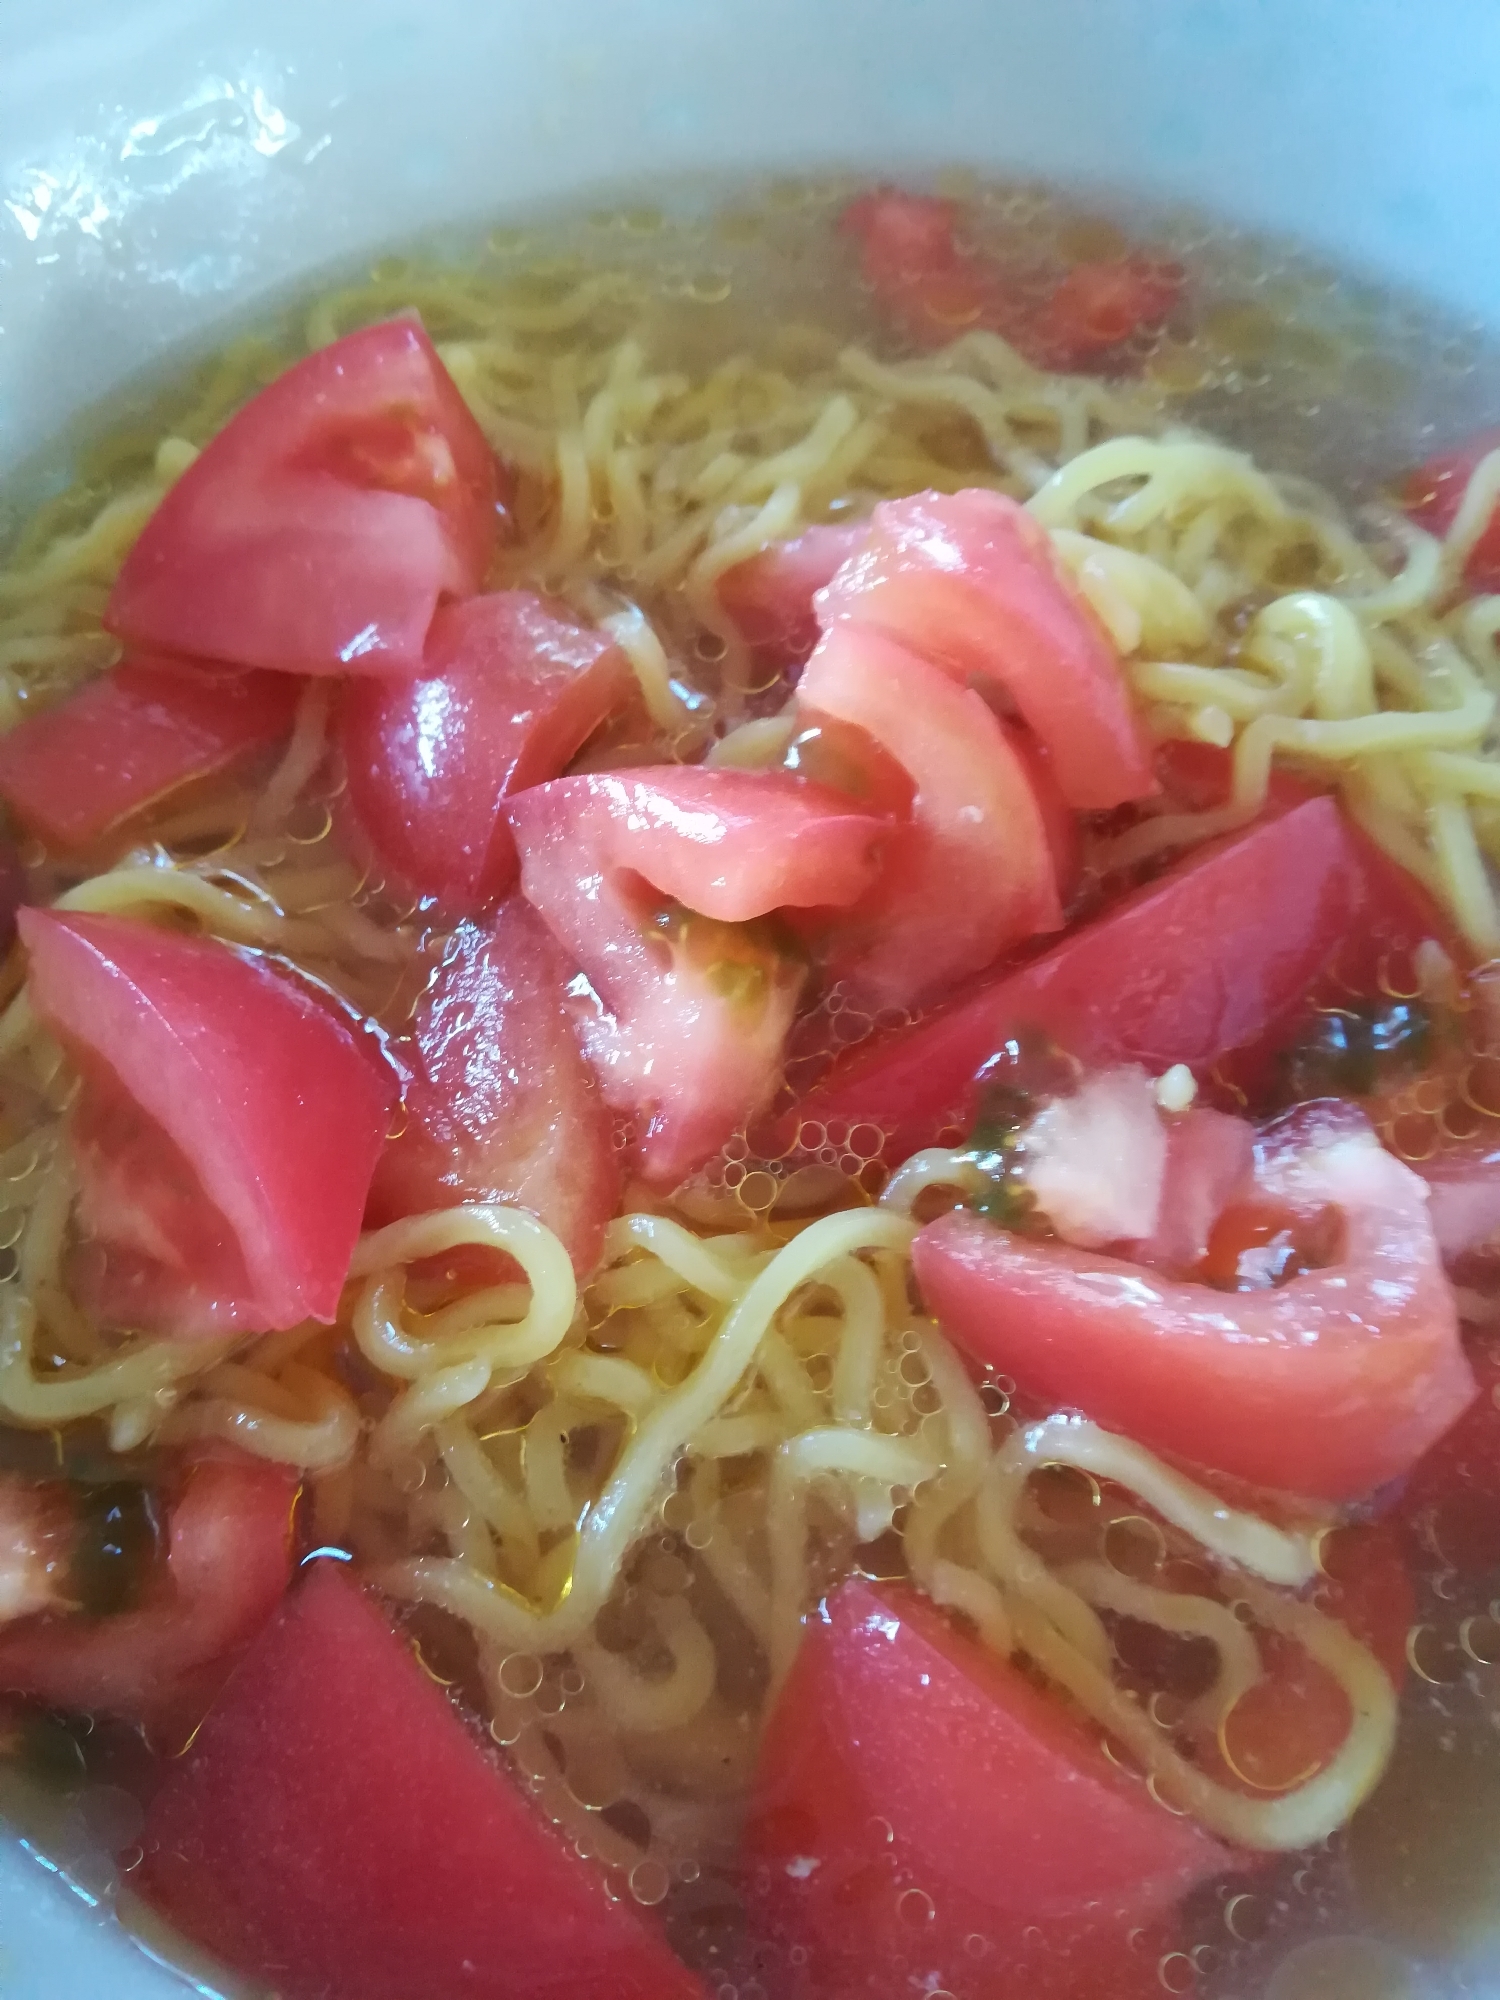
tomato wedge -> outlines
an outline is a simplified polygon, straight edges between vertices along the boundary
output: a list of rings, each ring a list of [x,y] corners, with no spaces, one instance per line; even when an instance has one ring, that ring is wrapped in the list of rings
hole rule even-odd
[[[782,665],[801,665],[817,643],[819,629],[813,599],[863,541],[868,531],[865,523],[813,525],[792,539],[775,543],[722,573],[716,585],[719,601],[751,646],[769,653]]]
[[[1399,1518],[1419,1561],[1427,1566],[1434,1559],[1466,1580],[1484,1579],[1493,1583],[1493,1572],[1500,1572],[1500,1351],[1481,1341],[1468,1350],[1481,1392],[1461,1418],[1420,1461],[1401,1497]]]
[[[561,1237],[582,1277],[597,1264],[605,1225],[617,1206],[620,1178],[610,1114],[581,1050],[565,992],[575,970],[539,916],[518,896],[507,900],[488,927],[465,922],[451,935],[442,966],[417,1008],[410,1046],[397,1049],[411,1069],[404,1093],[405,1125],[381,1155],[370,1194],[370,1220],[376,1224],[466,1201],[515,1203],[530,1210]]]
[[[811,725],[824,715],[859,727],[904,767],[915,785],[909,821],[896,830],[881,883],[843,920],[832,940],[829,970],[869,1007],[906,1007],[950,989],[958,979],[989,964],[1006,948],[1063,923],[1052,852],[1032,776],[1008,733],[979,696],[877,631],[836,624],[819,643],[799,683],[799,703]]]
[[[1103,1753],[1097,1732],[909,1589],[843,1584],[814,1615],[763,1738],[744,1847],[754,1923],[774,1970],[771,1989],[794,2000],[837,1994],[944,1991],[1027,1996],[1027,2000],[1128,2000],[1156,1992],[1160,1945],[1146,1939],[1192,1886],[1233,1866],[1227,1850],[1189,1819],[1173,1815]]]
[[[252,753],[276,745],[290,733],[301,688],[293,677],[264,673],[232,673],[184,663],[140,659],[127,661],[89,682],[60,705],[26,719],[0,739],[0,794],[28,827],[52,845],[68,849],[88,848],[113,827],[188,783],[223,770]]]
[[[1433,458],[1408,477],[1403,492],[1403,505],[1415,521],[1434,535],[1445,536],[1455,520],[1473,473],[1482,459],[1500,447],[1500,427],[1482,432],[1452,451]],[[1464,578],[1475,591],[1500,591],[1500,504],[1496,505],[1465,563]]]
[[[498,900],[513,885],[517,870],[514,842],[500,809],[503,797],[555,776],[634,684],[626,657],[607,636],[579,625],[563,609],[529,592],[509,591],[479,596],[438,611],[427,636],[423,674],[414,680],[358,679],[345,691],[339,733],[348,771],[348,797],[359,825],[383,866],[413,890],[470,913]]]
[[[792,940],[750,925],[780,909],[851,905],[875,880],[890,822],[854,810],[846,798],[783,772],[663,767],[560,779],[519,794],[506,807],[521,855],[521,888],[592,984],[602,1008],[583,1013],[584,1039],[610,1105],[637,1115],[640,1170],[657,1185],[673,1185],[710,1155],[771,1097],[805,967],[791,956]]]
[[[80,1610],[32,1617],[0,1629],[0,1688],[78,1713],[111,1715],[146,1726],[164,1749],[175,1752],[223,1683],[235,1659],[272,1615],[292,1575],[291,1512],[299,1480],[291,1470],[235,1454],[202,1458],[186,1465],[168,1509],[166,1570],[150,1582],[137,1606],[96,1617]]]
[[[1066,372],[1122,362],[1122,346],[1137,335],[1157,331],[1181,301],[1185,276],[1180,264],[1144,252],[1084,261],[1058,279],[959,248],[956,235],[959,211],[956,202],[884,187],[860,197],[845,210],[838,227],[860,242],[863,275],[881,303],[907,334],[924,347],[942,346],[974,328],[997,333],[1037,366]]]
[[[1285,1634],[1262,1632],[1257,1636],[1265,1678],[1241,1697],[1225,1718],[1221,1743],[1203,1746],[1201,1756],[1221,1780],[1253,1793],[1287,1789],[1328,1764],[1346,1740],[1352,1719],[1348,1695],[1334,1676]],[[1312,1591],[1313,1602],[1373,1653],[1399,1695],[1408,1674],[1407,1640],[1416,1612],[1416,1598],[1396,1527],[1389,1521],[1349,1523],[1322,1537],[1319,1560],[1324,1572]]]
[[[844,1128],[871,1124],[886,1134],[884,1156],[892,1165],[951,1130],[967,1131],[983,1091],[982,1071],[1009,1038],[1024,1030],[1041,1030],[1089,1067],[1137,1061],[1156,1074],[1181,1061],[1203,1076],[1233,1052],[1259,1049],[1287,1029],[1323,983],[1342,994],[1371,992],[1382,961],[1448,931],[1434,907],[1344,819],[1332,798],[1316,796],[1191,855],[1018,969],[1004,971],[909,1029],[879,1036],[852,1051],[779,1122],[773,1144],[790,1146],[799,1122]]]
[[[440,600],[478,590],[497,534],[498,476],[494,456],[422,327],[404,318],[362,329],[305,358],[255,397],[210,443],[165,496],[123,564],[106,609],[106,625],[133,646],[245,666],[313,673],[419,672],[426,632]]]
[[[395,1106],[395,1079],[374,1045],[302,987],[216,941],[169,934],[133,920],[26,909],[20,914],[32,1005],[68,1048],[84,1079],[71,1121],[82,1220],[92,1238],[89,1286],[110,1321],[184,1335],[290,1327],[308,1316],[333,1321],[375,1163]]]
[[[1061,574],[1048,533],[1017,502],[985,489],[968,489],[954,494],[922,493],[876,506],[867,537],[816,600],[825,631],[845,621],[874,628],[937,664],[961,682],[986,682],[1010,700],[1048,752],[1058,787],[1069,804],[1079,809],[1105,809],[1156,791],[1151,752],[1112,644],[1093,613]]]
[[[293,2000],[554,2000],[593,1993],[614,2000],[704,2000],[703,1990],[627,1897],[611,1901],[597,1877],[502,1769],[492,1748],[472,1733],[371,1598],[335,1564],[311,1569],[256,1645],[150,1806],[135,1887],[154,1909],[229,1965]]]
[[[1343,1250],[1327,1268],[1305,1270],[1271,1289],[1239,1293],[1157,1276],[1124,1259],[1013,1235],[960,1210],[922,1230],[913,1249],[914,1268],[928,1308],[971,1357],[1011,1373],[1025,1394],[1053,1408],[1076,1409],[1158,1451],[1260,1486],[1337,1502],[1361,1499],[1406,1471],[1470,1404],[1475,1390],[1419,1178],[1383,1150],[1366,1120],[1351,1107],[1328,1101],[1303,1107],[1278,1123],[1259,1145],[1257,1193],[1294,1214],[1312,1215],[1331,1207],[1342,1217]]]

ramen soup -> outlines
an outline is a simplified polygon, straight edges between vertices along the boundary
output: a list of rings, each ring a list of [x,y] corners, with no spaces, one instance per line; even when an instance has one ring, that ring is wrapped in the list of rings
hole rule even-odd
[[[0,579],[5,958],[0,1073],[0,1718],[6,1812],[69,1879],[210,1987],[292,2000],[1103,2000],[1470,1991],[1500,1884],[1496,1710],[1500,1577],[1500,983],[1500,756],[1500,475],[1493,357],[1461,330],[1179,217],[1119,227],[1026,188],[827,185],[764,190],[713,220],[642,209],[379,265],[137,396],[35,482]]]

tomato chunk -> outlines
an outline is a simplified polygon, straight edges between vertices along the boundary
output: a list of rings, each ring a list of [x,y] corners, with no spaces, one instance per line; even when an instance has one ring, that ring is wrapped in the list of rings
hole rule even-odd
[[[222,770],[251,753],[280,743],[290,732],[300,691],[294,678],[263,673],[233,674],[184,663],[131,659],[91,681],[59,706],[26,719],[0,739],[0,794],[27,826],[55,847],[87,848],[113,827],[186,784]]]
[[[973,328],[997,333],[1037,366],[1064,372],[1120,362],[1123,343],[1159,328],[1175,310],[1184,289],[1184,271],[1177,263],[1142,252],[1081,262],[1059,279],[958,248],[958,205],[950,200],[881,188],[859,198],[845,210],[839,228],[859,239],[864,277],[895,321],[923,347],[943,346]]]
[[[853,904],[875,878],[890,823],[852,809],[847,799],[783,772],[665,767],[561,779],[519,794],[506,807],[521,852],[522,891],[587,976],[603,1007],[582,1014],[585,1043],[612,1106],[638,1115],[640,1168],[653,1182],[672,1186],[716,1149],[771,1096],[805,968],[790,956],[791,940],[748,925],[782,908]]]
[[[84,1610],[44,1613],[0,1630],[0,1689],[79,1713],[112,1715],[147,1727],[163,1748],[174,1752],[208,1706],[239,1654],[272,1615],[292,1576],[291,1511],[299,1480],[289,1469],[238,1455],[200,1458],[186,1466],[169,1509],[166,1572],[151,1580],[137,1606],[96,1617]]]
[[[813,723],[821,713],[858,726],[902,764],[915,784],[910,821],[895,832],[882,882],[840,926],[830,970],[871,1007],[904,1007],[943,991],[1023,939],[1061,926],[1062,917],[1048,832],[1030,775],[1004,727],[978,696],[878,632],[836,625],[822,640],[803,673],[798,696]]]
[[[1058,787],[1070,805],[1083,809],[1108,808],[1156,791],[1151,753],[1112,644],[1096,617],[1061,574],[1048,533],[1016,502],[986,489],[970,489],[955,494],[925,493],[882,503],[875,508],[867,538],[816,600],[825,631],[844,621],[873,627],[942,667],[960,681],[976,680],[1002,690],[1048,751]]]
[[[371,1598],[333,1564],[311,1570],[257,1644],[151,1805],[136,1887],[164,1917],[237,1970],[272,1981],[287,2000],[550,2000],[592,1993],[615,2000],[702,2000],[702,1989],[628,1901],[610,1902],[601,1879],[541,1816],[428,1676]]]
[[[817,642],[819,628],[813,601],[815,593],[827,585],[844,562],[855,553],[869,531],[865,523],[814,525],[792,539],[776,543],[722,573],[716,586],[719,600],[749,644],[773,654],[781,664],[802,665]]]
[[[497,900],[514,884],[517,868],[514,840],[500,810],[502,798],[557,775],[633,684],[629,664],[616,644],[530,592],[508,591],[476,597],[438,611],[427,637],[422,675],[414,680],[359,679],[345,692],[340,725],[351,806],[381,863],[414,890],[469,913]]]
[[[1288,1115],[1260,1142],[1256,1191],[1297,1215],[1335,1208],[1342,1218],[1343,1250],[1327,1268],[1304,1270],[1275,1287],[1241,1294],[1153,1275],[1121,1258],[1014,1236],[970,1214],[955,1211],[923,1230],[914,1247],[914,1267],[927,1305],[966,1353],[1012,1374],[1025,1394],[1057,1408],[1076,1409],[1160,1452],[1266,1487],[1338,1502],[1360,1499],[1407,1470],[1468,1406],[1475,1392],[1419,1178],[1383,1150],[1361,1113],[1324,1101]]]
[[[1420,1562],[1429,1565],[1433,1558],[1463,1579],[1489,1579],[1491,1572],[1500,1571],[1500,1352],[1485,1342],[1470,1349],[1470,1358],[1481,1392],[1461,1418],[1418,1463],[1400,1501],[1399,1520]]]
[[[1152,1993],[1160,1948],[1130,1934],[1157,1925],[1191,1887],[1233,1865],[1227,1851],[1190,1820],[1170,1814],[1104,1754],[1096,1732],[996,1655],[958,1633],[932,1605],[904,1587],[876,1590],[858,1579],[840,1587],[813,1618],[763,1738],[746,1838],[746,1876],[758,1886],[752,1910],[771,1962],[770,1990],[803,2000],[827,1994],[941,1991],[1083,2000]]]
[[[385,1146],[370,1193],[370,1217],[374,1224],[466,1201],[515,1203],[532,1211],[563,1240],[581,1276],[598,1261],[605,1224],[617,1206],[620,1172],[612,1141],[612,1118],[581,1050],[565,992],[575,970],[539,916],[518,896],[507,900],[488,927],[464,922],[453,934],[436,978],[419,1003],[409,1048],[400,1049],[411,1068],[404,1095],[405,1127]]]
[[[1342,993],[1367,991],[1384,957],[1446,933],[1441,918],[1344,819],[1332,798],[1318,796],[1195,853],[1015,971],[1004,971],[910,1029],[878,1037],[852,1051],[788,1115],[784,1145],[799,1119],[843,1126],[872,1123],[886,1134],[885,1158],[894,1164],[955,1126],[967,1130],[984,1087],[980,1072],[1010,1037],[1026,1029],[1041,1030],[1090,1067],[1137,1061],[1156,1074],[1181,1061],[1202,1075],[1233,1052],[1257,1047],[1286,1028],[1322,981],[1333,979]]]
[[[1407,479],[1402,500],[1413,520],[1436,536],[1445,536],[1453,524],[1473,473],[1482,459],[1500,447],[1500,427],[1483,432],[1451,452],[1433,458]],[[1464,578],[1475,591],[1500,591],[1500,505],[1496,506],[1465,562]]]
[[[312,673],[417,673],[431,616],[444,596],[469,596],[479,587],[497,534],[498,478],[494,456],[427,336],[415,322],[403,319],[368,327],[308,356],[260,393],[228,423],[166,494],[121,568],[107,607],[106,625],[132,645],[240,665]]]
[[[84,1079],[71,1124],[83,1222],[104,1265],[95,1275],[96,1296],[113,1321],[181,1335],[288,1327],[309,1316],[332,1322],[396,1092],[394,1077],[375,1047],[304,989],[217,941],[176,936],[131,920],[27,910],[19,916],[35,1010],[68,1047]]]

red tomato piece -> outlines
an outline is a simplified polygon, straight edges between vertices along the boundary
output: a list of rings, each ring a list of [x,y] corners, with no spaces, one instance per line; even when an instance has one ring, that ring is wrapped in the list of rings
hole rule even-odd
[[[167,1563],[137,1607],[96,1618],[77,1611],[29,1618],[0,1630],[0,1688],[76,1713],[111,1715],[146,1726],[165,1749],[175,1752],[227,1676],[234,1660],[272,1616],[292,1573],[291,1514],[299,1477],[286,1468],[237,1455],[200,1458],[187,1466],[169,1515]]]
[[[1221,1779],[1253,1793],[1289,1789],[1329,1763],[1347,1738],[1352,1719],[1348,1695],[1333,1675],[1284,1634],[1262,1633],[1257,1637],[1266,1677],[1239,1699],[1225,1720],[1222,1745],[1203,1746],[1204,1763]],[[1416,1611],[1415,1595],[1395,1527],[1386,1522],[1345,1525],[1322,1538],[1319,1557],[1326,1573],[1314,1588],[1313,1601],[1372,1651],[1399,1694],[1408,1673],[1406,1642]]]
[[[1409,477],[1403,491],[1403,505],[1413,519],[1435,536],[1445,536],[1453,524],[1476,466],[1492,451],[1500,447],[1500,428],[1482,432],[1457,449],[1431,459]],[[1500,506],[1496,507],[1466,560],[1464,578],[1475,591],[1500,591]]]
[[[1500,1350],[1480,1342],[1468,1350],[1481,1392],[1465,1413],[1418,1464],[1400,1502],[1399,1519],[1420,1561],[1429,1566],[1433,1558],[1465,1579],[1486,1578],[1500,1569]]]
[[[1184,290],[1185,272],[1175,261],[1133,253],[1123,257],[1079,263],[1057,283],[1041,317],[1042,345],[1059,357],[1052,366],[1083,368],[1141,333],[1159,329],[1176,309]]]
[[[500,809],[503,797],[556,776],[634,684],[626,657],[606,635],[581,626],[562,609],[528,592],[508,591],[475,597],[438,611],[427,637],[423,674],[413,681],[363,677],[345,691],[339,732],[348,770],[348,797],[360,827],[383,865],[419,894],[435,896],[458,910],[475,911],[507,894],[518,872],[514,841]]]
[[[45,841],[62,848],[87,848],[114,826],[191,781],[217,773],[251,753],[278,744],[290,733],[300,692],[296,679],[265,673],[228,673],[182,663],[129,659],[90,682],[58,706],[27,718],[0,739],[0,792],[17,816]]]
[[[1157,1227],[1151,1236],[1130,1244],[1131,1260],[1177,1273],[1185,1273],[1204,1258],[1214,1226],[1221,1214],[1249,1188],[1255,1167],[1254,1129],[1247,1121],[1207,1108],[1198,1108],[1168,1120],[1166,1157]]]
[[[411,1068],[404,1096],[405,1126],[385,1147],[370,1192],[370,1220],[376,1224],[466,1201],[515,1203],[530,1210],[561,1237],[581,1276],[597,1264],[605,1225],[617,1206],[620,1180],[609,1112],[580,1047],[565,993],[575,971],[540,917],[518,896],[507,900],[488,927],[465,922],[452,935],[441,969],[420,1002],[405,1057]]]
[[[641,1171],[659,1185],[675,1185],[768,1101],[804,971],[782,952],[777,938],[745,926],[779,909],[852,904],[874,881],[890,822],[852,809],[849,800],[783,772],[663,767],[560,779],[519,794],[506,807],[520,849],[522,891],[590,980],[603,1008],[583,1014],[584,1041],[612,1106],[638,1114]]]
[[[364,328],[307,357],[256,396],[207,446],[159,504],[121,569],[106,610],[106,626],[131,644],[187,656],[294,672],[415,674],[422,666],[425,634],[440,600],[478,590],[497,534],[498,475],[494,456],[423,329],[403,318]]]
[[[1351,1108],[1322,1102],[1291,1114],[1260,1142],[1256,1192],[1294,1213],[1310,1215],[1332,1206],[1343,1216],[1343,1253],[1327,1268],[1302,1271],[1279,1286],[1243,1294],[1153,1275],[1120,1258],[1016,1236],[959,1210],[925,1228],[914,1245],[914,1268],[928,1308],[969,1355],[1012,1374],[1025,1395],[1055,1408],[1076,1409],[1158,1451],[1263,1487],[1339,1502],[1360,1499],[1401,1474],[1462,1414],[1475,1393],[1419,1179],[1381,1148],[1366,1120]]]
[[[777,542],[721,574],[716,587],[719,600],[750,646],[767,651],[786,664],[799,665],[807,659],[818,639],[818,621],[812,600],[860,545],[868,532],[866,523],[813,525],[791,540]]]
[[[371,1598],[336,1566],[324,1562],[309,1573],[261,1638],[151,1805],[135,1887],[177,1929],[252,1978],[271,1980],[287,2000],[550,2000],[593,1993],[614,2000],[703,2000],[702,1988],[629,1901],[609,1901],[603,1881],[546,1822],[422,1668]]]
[[[1156,791],[1150,750],[1111,640],[1061,572],[1047,531],[1011,499],[981,488],[951,494],[925,493],[879,504],[874,511],[867,539],[816,600],[824,630],[846,621],[873,627],[937,664],[961,682],[989,683],[1005,694],[1047,750],[1058,787],[1069,804],[1079,809],[1105,809]]]
[[[956,202],[881,188],[856,200],[845,210],[838,227],[860,240],[863,277],[891,316],[923,347],[943,346],[973,328],[998,333],[1038,367],[1073,371],[1118,360],[1122,343],[1161,326],[1180,302],[1185,274],[1177,264],[1143,254],[1081,262],[1059,280],[958,248]]]
[[[754,1921],[773,1963],[772,1990],[793,2000],[833,1994],[951,1991],[964,1996],[1025,1994],[1031,2000],[1113,2000],[1157,1991],[1158,1950],[1130,1934],[1156,1925],[1194,1885],[1234,1865],[1225,1849],[1191,1820],[1172,1815],[1103,1753],[1097,1731],[982,1645],[959,1634],[935,1607],[906,1588],[874,1588],[857,1579],[836,1590],[812,1620],[762,1741],[744,1850]]]
[[[1232,1052],[1256,1047],[1284,1031],[1322,981],[1334,979],[1342,991],[1365,992],[1383,957],[1448,932],[1437,912],[1342,816],[1334,799],[1320,795],[1197,852],[1062,939],[1031,963],[999,975],[909,1029],[881,1036],[854,1050],[789,1112],[776,1138],[786,1146],[799,1119],[837,1126],[874,1125],[886,1134],[885,1158],[895,1164],[954,1126],[967,1131],[983,1088],[982,1069],[1016,1032],[1041,1029],[1090,1068],[1137,1061],[1156,1074],[1181,1061],[1203,1076]]]
[[[305,989],[216,941],[173,935],[127,919],[27,910],[19,917],[33,1006],[73,1054],[84,1081],[71,1121],[82,1217],[104,1259],[97,1292],[113,1320],[183,1335],[289,1327],[309,1316],[333,1321],[376,1161],[395,1104],[395,1078],[375,1047]]]
[[[1006,728],[976,694],[879,632],[840,624],[826,633],[803,672],[798,697],[813,723],[823,714],[859,727],[903,765],[915,785],[909,821],[895,832],[882,880],[834,931],[829,968],[868,1007],[906,1007],[941,993],[1015,944],[1063,923],[1051,848],[1033,781]]]

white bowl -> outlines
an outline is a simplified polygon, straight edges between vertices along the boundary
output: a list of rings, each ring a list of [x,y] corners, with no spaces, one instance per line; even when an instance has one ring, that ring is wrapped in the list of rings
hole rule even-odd
[[[310,268],[431,226],[571,200],[603,187],[689,173],[721,177],[826,163],[900,169],[962,162],[1189,200],[1238,220],[1301,237],[1349,264],[1411,284],[1463,312],[1500,325],[1494,191],[1500,184],[1500,11],[1491,0],[906,0],[545,0],[258,0],[49,0],[38,8],[6,7],[0,110],[0,465],[12,466],[70,415],[169,346]],[[0,1990],[8,2000],[169,2000],[183,1991],[0,1835]]]

